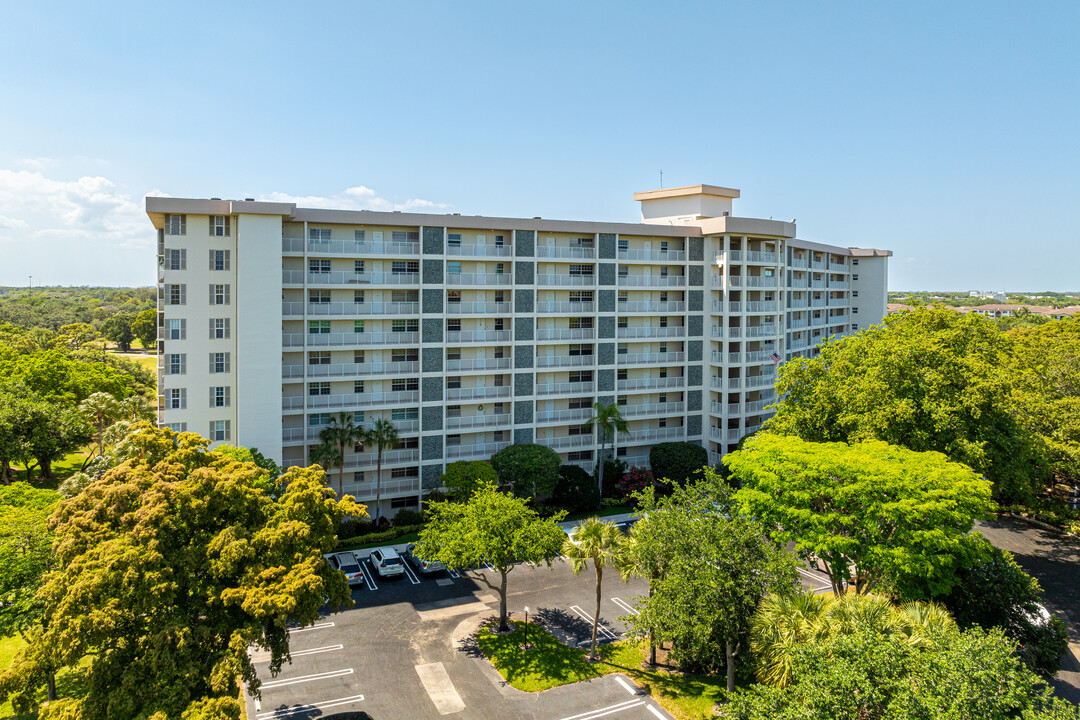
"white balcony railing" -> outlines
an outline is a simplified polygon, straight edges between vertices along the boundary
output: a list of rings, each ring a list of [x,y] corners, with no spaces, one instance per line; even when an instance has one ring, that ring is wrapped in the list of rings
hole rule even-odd
[[[618,259],[625,260],[650,261],[669,262],[673,263],[685,261],[685,252],[681,250],[641,249],[631,248],[633,249],[619,250],[617,254]]]
[[[651,287],[666,287],[681,286],[685,285],[685,276],[679,275],[666,275],[668,276],[657,275],[625,274],[618,277],[618,285],[624,287],[646,286]]]
[[[617,328],[617,338],[663,338],[684,337],[686,328],[682,326],[670,326],[666,327],[654,326],[630,326]]]
[[[669,428],[653,428],[631,431],[629,442],[650,442],[683,439],[686,435],[686,429],[683,427],[671,427]]]
[[[578,275],[547,273],[536,274],[536,285],[541,286],[594,286],[596,283],[596,275]]]
[[[572,356],[552,355],[541,355],[536,358],[536,368],[557,367],[585,367],[595,365],[596,360],[594,355],[576,355]]]
[[[552,437],[537,437],[537,443],[553,448],[593,447],[598,443],[593,433],[583,435],[579,435]]]
[[[503,342],[511,340],[511,334],[509,330],[470,330],[468,331],[447,331],[445,342],[449,344],[468,342]]]
[[[419,332],[355,332],[351,333],[283,333],[282,338],[283,347],[304,347],[353,346],[391,344],[402,345],[417,344]]]
[[[283,398],[282,410],[297,410],[305,407],[313,409],[340,408],[354,408],[391,403],[398,404],[415,403],[419,401],[419,392],[410,390],[396,391],[361,393],[295,396]]]
[[[495,257],[509,257],[512,253],[511,247],[506,245],[482,244],[473,243],[457,244],[448,243],[446,250],[446,256]]]
[[[333,316],[415,314],[419,313],[419,302],[392,302],[378,303],[374,302],[352,303],[333,302],[328,303],[282,302],[282,314],[288,316],[308,315],[313,316]]]
[[[595,302],[571,302],[563,301],[561,302],[538,302],[536,306],[536,312],[541,313],[558,313],[589,314],[595,312]]]
[[[780,333],[780,327],[777,323],[772,325],[751,326],[742,328],[744,337],[752,338],[759,337],[774,337]]]
[[[595,328],[536,328],[536,340],[573,340],[594,339],[596,332]]]
[[[511,415],[507,413],[503,414],[491,415],[475,415],[452,417],[446,417],[445,426],[447,430],[459,430],[481,428],[488,428],[508,426],[511,424]]]
[[[363,255],[369,254],[410,256],[419,254],[420,246],[418,242],[383,242],[379,243],[363,241],[308,241],[306,247],[307,252],[314,255],[325,254]],[[305,252],[305,241],[301,238],[291,238],[285,237],[282,242],[282,252]]]
[[[303,284],[306,280],[309,285],[392,285],[419,284],[419,273],[368,272],[336,271],[311,273],[300,270],[283,270],[283,284]]]
[[[616,362],[618,366],[644,364],[655,364],[659,365],[670,364],[678,364],[684,362],[685,356],[683,352],[672,352],[662,353],[656,352],[654,353],[628,353],[618,355]]]
[[[674,388],[680,388],[685,386],[685,378],[680,376],[678,377],[656,378],[633,378],[617,381],[617,390],[655,389]]]
[[[652,312],[661,312],[680,313],[685,311],[685,303],[681,301],[627,301],[619,301],[616,312],[623,313]]]
[[[483,386],[481,387],[447,388],[446,393],[447,400],[466,400],[484,398],[501,398],[510,397],[510,386]]]
[[[503,442],[494,442],[458,445],[448,445],[446,448],[446,458],[451,459],[488,458],[511,444],[508,440]]]
[[[420,478],[394,478],[392,479],[384,479],[380,485],[381,496],[383,500],[400,495],[414,494],[420,491]],[[373,481],[358,484],[354,483],[345,483],[344,488],[345,494],[353,496],[362,501],[369,501],[374,499],[376,494],[376,485]]]
[[[572,408],[544,411],[537,411],[535,415],[535,422],[540,423],[563,422],[584,422],[590,419],[593,415],[594,411],[590,406],[586,408]]]
[[[779,308],[779,304],[774,301],[752,301],[745,303],[745,311],[751,313],[776,312]]]
[[[760,251],[747,251],[745,261],[748,263],[755,263],[776,264],[778,259],[776,252]]]
[[[511,365],[511,359],[507,357],[502,358],[476,358],[450,359],[446,360],[446,371],[498,370],[510,369]]]
[[[452,285],[504,286],[511,284],[511,275],[507,273],[488,273],[447,273],[446,278],[446,285]]]
[[[758,276],[751,275],[743,277],[743,287],[757,287],[772,288],[777,286],[777,278],[774,276]]]
[[[463,314],[486,314],[490,315],[507,314],[511,313],[511,304],[507,302],[448,302],[446,305],[446,311],[448,315]]]
[[[535,385],[535,395],[576,395],[595,392],[595,383],[590,381],[588,382],[568,382],[539,384]]]
[[[392,374],[407,375],[419,372],[419,362],[413,361],[392,362],[348,363],[305,365],[287,365],[282,367],[282,379],[299,378],[345,377],[354,376]]]
[[[545,245],[539,246],[535,248],[537,258],[559,258],[582,259],[594,259],[596,256],[595,248],[590,247],[550,246]]]
[[[621,412],[624,417],[632,417],[648,415],[680,414],[684,412],[684,402],[665,402],[663,403],[646,403],[628,404],[621,407]]]

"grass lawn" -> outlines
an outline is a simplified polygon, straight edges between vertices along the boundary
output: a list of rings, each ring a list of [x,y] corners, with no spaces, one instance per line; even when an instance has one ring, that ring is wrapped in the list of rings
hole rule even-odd
[[[404,543],[414,543],[419,541],[419,532],[412,532],[400,536],[391,540],[385,540],[377,542],[361,543],[362,536],[358,538],[342,543],[335,548],[337,550],[351,550],[364,549],[388,546]]]
[[[478,635],[479,649],[507,681],[515,688],[529,692],[541,691],[558,686],[620,672],[629,676],[669,712],[681,720],[708,720],[713,718],[712,707],[723,698],[725,679],[721,676],[699,676],[678,674],[659,669],[650,671],[641,668],[646,653],[642,644],[626,641],[600,646],[601,662],[591,664],[586,660],[587,652],[564,645],[539,626],[530,624],[528,631],[530,650],[521,650],[525,631],[520,627],[509,635],[495,635],[485,628]]]
[[[59,697],[79,697],[85,693],[85,667],[83,666],[75,670],[61,670],[57,675],[57,693]],[[0,638],[0,668],[6,668],[12,661],[16,652],[25,644],[18,635],[6,638]],[[37,715],[18,715],[14,713],[10,702],[0,703],[0,720],[32,720]],[[46,698],[46,689],[42,687],[39,698],[43,702]]]
[[[610,506],[594,511],[571,514],[567,516],[566,520],[570,521],[590,518],[591,517],[605,517],[629,513],[633,512],[636,508],[631,505],[619,505],[615,506]]]
[[[60,483],[74,473],[80,470],[87,456],[87,452],[82,450],[70,454],[54,462],[52,466],[55,478],[51,480],[44,480],[40,474],[40,467],[34,466],[34,479],[31,485],[40,488],[56,489]],[[25,468],[13,462],[12,467],[16,480],[25,480]]]

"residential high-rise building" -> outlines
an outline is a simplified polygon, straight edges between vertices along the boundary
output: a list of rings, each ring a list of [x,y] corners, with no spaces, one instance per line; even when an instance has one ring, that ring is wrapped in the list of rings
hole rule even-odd
[[[584,428],[596,402],[619,404],[631,433],[617,437],[615,453],[630,465],[647,465],[651,446],[681,439],[706,446],[715,461],[768,418],[778,362],[816,353],[818,342],[880,322],[886,311],[888,251],[837,247],[798,240],[794,223],[735,217],[731,206],[739,190],[700,185],[638,193],[640,224],[298,208],[288,203],[147,197],[145,209],[159,232],[159,423],[220,441],[252,447],[287,466],[307,464],[321,428],[343,410],[367,427],[379,417],[393,421],[402,439],[383,454],[382,515],[416,504],[423,490],[437,485],[446,462],[486,458],[511,443],[536,442],[554,448],[566,462],[593,468],[598,455],[597,434]],[[368,503],[375,495],[375,448],[357,446],[347,453],[345,491]]]

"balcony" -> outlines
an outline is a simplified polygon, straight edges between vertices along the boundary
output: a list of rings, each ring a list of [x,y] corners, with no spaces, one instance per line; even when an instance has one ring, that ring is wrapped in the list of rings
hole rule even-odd
[[[737,377],[722,378],[722,377],[713,376],[710,381],[710,386],[715,389],[724,390],[736,390],[741,388],[741,379]]]
[[[772,361],[771,352],[761,351],[745,352],[745,361],[748,363],[756,363]]]
[[[511,415],[508,413],[504,414],[490,415],[476,415],[452,417],[446,417],[445,426],[447,430],[456,430],[477,429],[499,427],[507,426],[511,425]]]
[[[745,435],[749,434],[750,431],[738,429],[724,429],[714,427],[710,429],[710,437],[715,440],[720,442],[735,443],[739,442]]]
[[[420,478],[393,478],[383,480],[380,485],[381,495],[384,500],[392,496],[420,492]],[[344,487],[345,494],[354,496],[362,501],[373,500],[376,494],[376,485],[374,481],[359,484],[353,483],[346,483]]]
[[[419,459],[419,448],[404,448],[402,449],[384,449],[382,459],[384,467],[389,465],[417,463]],[[377,452],[365,452],[346,457],[344,468],[371,467],[376,467],[378,462]]]
[[[712,363],[717,364],[724,363],[724,362],[736,364],[743,361],[743,354],[738,352],[726,353],[718,351],[713,351],[711,354]]]
[[[849,269],[847,265],[843,263],[837,263],[830,260],[828,264],[828,270],[831,272],[836,272],[845,273],[849,271]]]
[[[378,303],[374,302],[356,303],[322,303],[282,302],[282,314],[286,316],[295,316],[307,314],[313,316],[351,316],[383,314],[387,315],[400,314],[417,314],[419,310],[419,302],[394,302]]]
[[[750,275],[742,277],[744,287],[752,287],[773,288],[777,287],[777,278],[774,276],[765,276]]]
[[[779,304],[774,301],[752,301],[745,303],[746,308],[746,312],[753,313],[763,313],[776,312],[779,308]]]
[[[283,284],[302,285],[306,280],[309,285],[402,285],[419,283],[419,273],[370,272],[336,271],[312,273],[299,270],[283,270]]]
[[[681,286],[685,285],[685,276],[681,275],[655,275],[627,274],[618,276],[618,286],[623,287],[668,287]]]
[[[621,407],[621,412],[624,417],[632,417],[650,415],[660,415],[683,414],[685,405],[683,402],[667,402],[663,403],[646,403],[628,404]]]
[[[343,408],[355,408],[392,403],[397,404],[416,404],[419,400],[419,391],[407,390],[399,391],[297,396],[283,398],[282,410],[298,410],[306,407],[310,409]]]
[[[577,340],[594,339],[596,332],[595,328],[537,328],[536,333],[536,340],[540,341],[547,340]]]
[[[540,423],[583,423],[593,417],[594,412],[592,408],[575,408],[573,409],[564,409],[545,411],[537,411],[535,415],[535,422]]]
[[[502,358],[472,358],[458,359],[454,360],[450,359],[446,360],[446,371],[452,371],[500,370],[510,369],[511,365],[511,359],[507,357]]]
[[[446,307],[446,313],[450,315],[461,314],[486,314],[490,315],[507,314],[511,313],[511,304],[507,302],[447,302]]]
[[[405,375],[419,373],[421,365],[416,361],[353,363],[331,364],[288,365],[282,367],[282,379],[294,379],[306,377],[313,378],[341,377],[390,374]]]
[[[791,320],[787,325],[788,330],[795,330],[804,328],[808,327],[808,321],[804,319],[798,320]]]
[[[765,337],[776,337],[780,332],[780,325],[762,325],[760,326],[751,326],[742,328],[744,337],[750,338]]]
[[[617,312],[622,313],[655,312],[680,313],[685,312],[685,302],[681,301],[620,301],[617,306]]]
[[[747,251],[745,259],[747,263],[777,264],[778,260],[777,253],[769,251]]]
[[[595,383],[591,381],[587,382],[570,382],[539,384],[535,385],[535,395],[579,395],[595,392]]]
[[[684,326],[671,326],[667,327],[653,326],[629,326],[617,328],[617,338],[669,338],[684,337],[686,329]]]
[[[363,241],[314,241],[308,240],[306,246],[306,251],[311,254],[364,255],[387,255],[410,256],[419,254],[420,248],[419,242],[384,242],[380,243]],[[287,238],[282,239],[282,251],[288,253],[301,253],[305,251],[305,241],[301,238]]]
[[[580,259],[594,259],[596,256],[595,248],[590,247],[552,246],[538,246],[535,248],[536,258],[557,258]]]
[[[499,451],[507,447],[511,444],[509,441],[497,442],[481,443],[462,445],[448,445],[446,448],[446,457],[449,459],[474,459],[489,458]]]
[[[446,256],[490,257],[508,257],[512,255],[512,250],[510,246],[504,245],[469,243],[448,243],[446,249]]]
[[[617,366],[631,365],[652,364],[664,365],[665,364],[679,364],[684,362],[685,354],[682,352],[672,352],[664,353],[657,352],[653,353],[629,353],[617,355]]]
[[[685,386],[685,378],[681,376],[676,377],[658,378],[638,378],[619,380],[617,382],[617,390],[658,389],[681,388]]]
[[[486,398],[505,398],[510,397],[510,386],[482,386],[478,387],[446,388],[446,400],[466,400]]]
[[[544,438],[539,436],[536,441],[541,444],[554,449],[570,448],[591,447],[598,445],[597,441],[593,434],[591,433],[584,435],[576,435]]]
[[[447,330],[446,334],[446,344],[473,342],[505,342],[511,340],[511,332],[508,330],[483,330],[461,331],[451,331]]]
[[[511,284],[511,275],[508,273],[447,273],[446,278],[446,284],[454,286],[505,286]]]
[[[830,290],[845,290],[849,288],[849,282],[846,281],[830,280],[828,286]]]
[[[305,347],[356,346],[389,344],[406,345],[418,343],[418,332],[355,332],[351,333],[283,333],[282,338],[282,347]]]
[[[583,314],[590,314],[595,312],[595,302],[563,302],[538,302],[536,306],[536,312],[540,313]]]
[[[680,263],[685,261],[686,256],[685,251],[679,250],[643,249],[627,249],[618,251],[617,258],[621,260],[646,261],[656,261],[664,263]]]
[[[596,283],[596,275],[578,275],[547,273],[541,274],[538,273],[535,278],[537,286],[566,286],[577,287],[594,286]]]
[[[746,402],[744,412],[747,414],[754,414],[762,412],[767,407],[775,403],[775,398],[765,399]]]
[[[669,428],[652,428],[633,431],[630,435],[630,439],[624,442],[640,443],[683,439],[686,433],[684,427],[673,427]]]
[[[563,367],[585,367],[595,365],[595,355],[575,355],[571,356],[551,355],[543,355],[536,358],[536,368]]]
[[[710,337],[719,339],[724,337],[724,328],[719,326],[711,326],[710,331]],[[738,334],[730,336],[733,337],[738,337]],[[736,330],[739,328],[733,328]]]
[[[773,387],[776,379],[775,375],[756,375],[743,378],[745,388],[749,389],[763,387]]]
[[[826,263],[823,261],[812,261],[810,264],[811,269],[818,271],[822,271],[826,270]]]

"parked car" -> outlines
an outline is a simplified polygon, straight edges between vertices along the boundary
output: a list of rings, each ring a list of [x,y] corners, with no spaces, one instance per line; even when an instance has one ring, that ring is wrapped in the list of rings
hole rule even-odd
[[[406,556],[417,569],[419,572],[427,574],[443,571],[447,568],[444,563],[437,561],[429,561],[421,559],[414,554],[415,544],[409,544],[406,549]]]
[[[358,560],[352,552],[338,552],[327,556],[330,566],[344,574],[350,587],[364,584],[365,580]]]
[[[391,547],[384,547],[372,550],[370,554],[370,561],[376,572],[382,577],[393,577],[401,575],[405,573],[405,568],[401,556]]]

